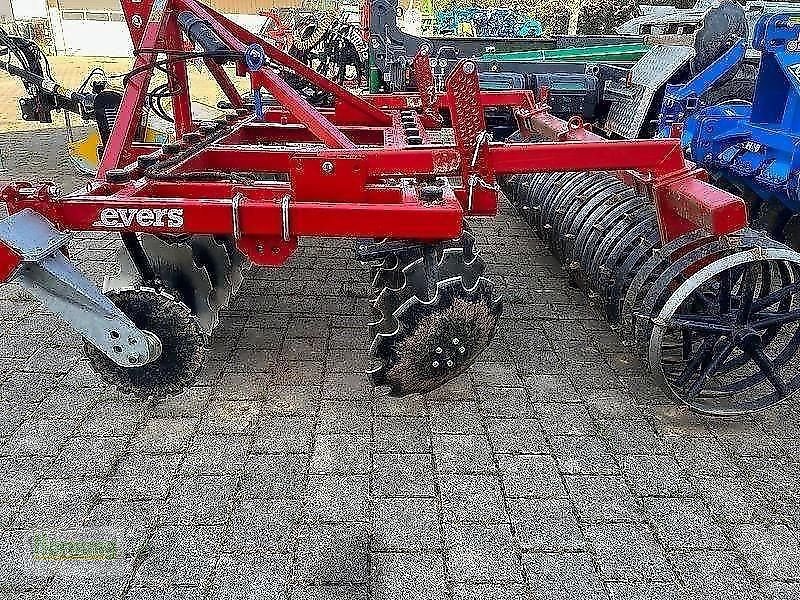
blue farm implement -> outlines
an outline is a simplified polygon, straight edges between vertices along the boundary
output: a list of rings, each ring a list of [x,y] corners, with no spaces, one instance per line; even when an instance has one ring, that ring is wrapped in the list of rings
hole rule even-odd
[[[716,180],[739,191],[749,201],[751,214],[757,227],[765,230],[776,239],[785,241],[795,249],[800,246],[800,127],[800,13],[765,16],[757,23],[753,38],[753,47],[761,52],[761,61],[755,84],[753,103],[737,100],[705,107],[689,108],[682,127],[682,143],[689,157],[708,170]],[[691,105],[696,94],[684,94],[684,107]],[[716,77],[725,75],[725,65],[719,65]],[[740,47],[730,52],[741,55]],[[666,128],[670,123],[664,122],[661,127]]]

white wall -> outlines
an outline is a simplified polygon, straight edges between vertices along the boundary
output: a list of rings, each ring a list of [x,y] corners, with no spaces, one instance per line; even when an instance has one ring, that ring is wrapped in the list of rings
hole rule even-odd
[[[14,13],[16,19],[23,20],[33,18],[45,18],[48,16],[48,12],[46,0],[11,0]]]
[[[117,22],[61,19],[57,9],[51,9],[51,20],[55,45],[59,54],[89,56],[127,57],[132,56],[133,48],[126,22]],[[257,33],[267,17],[247,15],[228,15],[232,20],[250,31]]]
[[[115,22],[72,20],[61,20],[61,25],[63,32],[64,53],[69,55],[92,56],[125,57],[132,56],[132,43],[126,22]]]

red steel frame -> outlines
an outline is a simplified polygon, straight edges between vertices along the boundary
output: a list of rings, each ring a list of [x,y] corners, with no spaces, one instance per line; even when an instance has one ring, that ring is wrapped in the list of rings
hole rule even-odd
[[[480,92],[473,62],[463,61],[448,79],[445,93],[436,93],[427,56],[417,56],[415,68],[419,93],[387,96],[358,96],[330,81],[196,0],[121,0],[136,50],[135,69],[144,69],[129,80],[116,124],[103,156],[96,181],[86,191],[55,200],[49,184],[14,183],[3,187],[0,197],[12,213],[31,207],[65,230],[107,230],[172,234],[194,233],[234,236],[241,250],[259,265],[281,264],[291,255],[300,236],[372,237],[433,241],[458,237],[465,214],[492,216],[497,208],[496,176],[535,171],[612,171],[650,195],[658,207],[663,238],[670,239],[699,227],[721,236],[747,225],[744,201],[705,183],[702,172],[685,162],[677,140],[603,141],[579,123],[556,119],[527,92]],[[177,135],[188,155],[166,170],[171,176],[198,171],[284,174],[282,181],[168,181],[148,179],[136,159],[145,156],[161,161],[169,158],[164,149],[136,140],[157,54],[191,50],[175,19],[179,11],[189,11],[207,23],[232,50],[244,54],[253,43],[261,46],[270,61],[296,73],[333,95],[334,109],[315,109],[268,66],[249,73],[243,58],[236,63],[236,75],[248,76],[255,94],[264,88],[282,105],[265,111],[262,119],[244,109],[242,99],[226,70],[209,58],[204,60],[209,72],[238,113],[229,119],[229,129],[195,151],[186,138],[196,139],[201,124],[193,121],[186,63],[176,62],[169,66],[172,83],[181,89],[172,101]],[[504,145],[492,143],[485,133],[483,109],[488,106],[514,106],[523,133],[538,132],[553,143]],[[441,202],[424,202],[419,187],[431,177],[460,177],[461,186],[445,187]],[[424,144],[410,145],[399,113],[412,110]],[[429,134],[442,128],[442,113],[449,113],[455,143],[433,143]],[[106,175],[124,168],[130,177],[126,183],[110,183]],[[162,217],[173,209],[182,212],[179,226]],[[121,210],[113,220],[102,218],[109,209]]]

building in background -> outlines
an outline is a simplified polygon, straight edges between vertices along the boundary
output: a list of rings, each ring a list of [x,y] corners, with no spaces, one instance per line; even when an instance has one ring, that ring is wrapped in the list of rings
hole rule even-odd
[[[133,49],[129,34],[118,0],[46,0],[46,13],[51,24],[53,43],[57,54],[120,57],[131,56]],[[207,4],[230,17],[241,25],[252,31],[257,32],[266,20],[257,13],[264,10],[299,5],[301,0],[202,0]],[[25,4],[35,4],[37,0],[25,0]]]

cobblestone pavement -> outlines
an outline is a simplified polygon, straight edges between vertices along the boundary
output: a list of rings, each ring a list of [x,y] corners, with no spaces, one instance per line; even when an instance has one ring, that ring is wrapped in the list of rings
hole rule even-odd
[[[342,241],[308,240],[287,267],[256,272],[223,320],[200,384],[183,396],[155,404],[126,400],[102,388],[87,368],[75,336],[13,287],[0,287],[0,598],[43,598],[476,599],[800,598],[798,410],[788,405],[751,418],[728,421],[701,419],[661,395],[580,293],[566,285],[555,262],[507,209],[496,221],[476,225],[490,272],[504,283],[507,307],[499,336],[469,375],[432,395],[393,400],[368,387],[361,372],[366,343],[364,274]],[[20,176],[52,177],[68,187],[78,184],[59,155],[62,138],[51,132],[0,137],[7,165]],[[57,538],[116,540],[115,560],[35,560],[36,543]],[[80,236],[72,255],[95,278],[111,270],[113,236]]]

